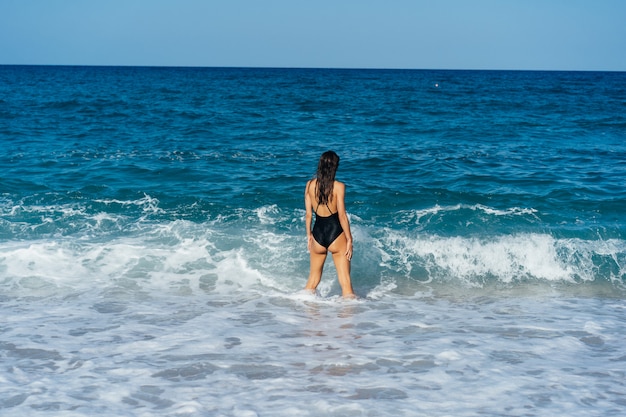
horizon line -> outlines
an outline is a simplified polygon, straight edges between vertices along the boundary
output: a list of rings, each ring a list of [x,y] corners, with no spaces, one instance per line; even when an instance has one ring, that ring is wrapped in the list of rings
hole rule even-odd
[[[626,72],[626,70],[573,69],[520,69],[478,68],[413,68],[391,67],[338,67],[314,66],[310,67],[298,66],[241,66],[219,65],[208,66],[198,65],[148,65],[126,64],[8,64],[0,63],[0,67],[77,67],[122,68],[169,68],[192,69],[256,69],[279,70],[345,70],[350,71],[361,70],[384,71],[496,71],[503,72],[507,71],[514,72],[608,72],[619,73]]]

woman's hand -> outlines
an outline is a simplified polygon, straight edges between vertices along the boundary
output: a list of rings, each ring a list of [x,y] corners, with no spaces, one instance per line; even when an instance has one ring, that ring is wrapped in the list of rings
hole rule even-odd
[[[346,250],[345,255],[349,262],[351,260],[353,253],[353,247],[352,240],[348,239],[346,243]]]

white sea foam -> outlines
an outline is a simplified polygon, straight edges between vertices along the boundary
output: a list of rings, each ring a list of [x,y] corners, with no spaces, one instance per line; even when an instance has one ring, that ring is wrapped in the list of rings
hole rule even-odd
[[[10,283],[13,290],[61,291],[64,287],[70,291],[88,288],[103,288],[133,285],[139,290],[164,290],[197,292],[207,288],[243,288],[270,289],[285,293],[295,291],[303,286],[308,274],[308,256],[305,239],[289,231],[259,227],[221,230],[219,222],[212,221],[202,224],[179,220],[154,224],[134,224],[130,232],[105,241],[87,236],[80,239],[57,238],[26,242],[8,242],[0,245],[0,268],[3,282]],[[581,283],[603,281],[621,286],[626,268],[626,242],[615,239],[590,241],[578,239],[558,239],[546,234],[531,233],[484,237],[417,235],[398,229],[385,229],[374,234],[356,224],[354,228],[356,242],[353,266],[354,284],[361,296],[380,299],[391,293],[421,290],[430,284],[461,285],[472,287],[481,287],[495,283],[512,284],[527,282]],[[333,263],[329,256],[318,292],[324,297],[335,296],[339,291]],[[416,281],[420,286],[409,286]]]
[[[159,200],[144,193],[144,197],[139,199],[133,200],[106,199],[97,199],[93,201],[97,203],[102,203],[106,205],[118,205],[123,207],[130,205],[140,207],[144,212],[157,213],[165,213],[159,206]]]
[[[597,272],[599,268],[595,262],[598,254],[602,254],[617,272],[612,274],[609,279],[621,280],[623,274],[626,250],[626,242],[618,240],[588,242],[578,239],[558,239],[546,234],[531,233],[478,238],[472,237],[410,236],[398,230],[387,230],[385,236],[376,242],[384,266],[410,277],[416,267],[424,269],[429,277],[447,277],[459,279],[467,283],[481,285],[487,280],[494,280],[507,283],[529,279],[570,282],[581,281],[593,281],[599,278]]]
[[[365,298],[354,302],[341,300],[330,261],[319,295],[301,292],[306,277],[280,269],[285,246],[292,252],[303,243],[274,231],[259,234],[257,230],[238,238],[248,246],[221,248],[222,231],[184,221],[143,228],[138,235],[123,236],[104,242],[65,239],[25,243],[6,243],[0,246],[1,330],[0,414],[37,416],[60,415],[87,416],[104,413],[115,415],[238,415],[307,416],[332,415],[430,416],[511,415],[593,415],[598,410],[607,415],[619,413],[624,376],[621,337],[624,322],[621,302],[592,297],[572,297],[549,294],[513,296],[492,291],[458,292],[441,298],[424,284],[406,292],[402,274],[391,275],[400,260],[392,250],[378,271],[382,276],[366,285],[355,276],[355,285]],[[504,273],[521,265],[552,283],[561,272],[551,268],[559,255],[551,246],[593,250],[594,243],[553,240],[544,235],[503,236],[494,242],[430,236],[418,242],[389,229],[380,237],[368,236],[384,248],[405,252],[402,262],[429,262],[442,268],[435,280],[445,280],[453,270],[469,280],[471,274]],[[624,243],[595,244],[619,257]],[[305,270],[308,261],[304,252],[300,257]],[[525,259],[543,253],[543,257],[532,262]]]
[[[226,256],[215,264],[224,273],[238,272],[237,281],[218,283],[214,289],[192,293],[153,290],[150,297],[123,297],[113,292],[82,291],[80,296],[58,299],[13,300],[0,306],[4,321],[0,346],[3,362],[0,411],[37,416],[54,415],[88,416],[105,411],[114,415],[272,415],[279,416],[358,415],[470,415],[473,409],[487,415],[530,413],[535,415],[617,413],[624,374],[614,366],[620,359],[619,339],[610,337],[623,331],[620,308],[609,308],[600,300],[541,297],[444,299],[391,295],[362,302],[342,302],[338,298],[271,291],[264,294],[245,286],[259,277],[237,262],[238,253],[229,267]]]
[[[400,221],[403,223],[413,222],[419,224],[429,221],[432,216],[442,214],[458,212],[462,210],[477,211],[490,215],[497,216],[530,216],[536,218],[537,210],[532,208],[515,207],[504,209],[498,209],[479,204],[472,205],[466,204],[459,204],[447,206],[440,206],[438,204],[432,207],[401,212],[399,213]]]
[[[268,206],[263,206],[255,210],[256,213],[261,224],[272,224],[276,222],[276,216],[279,212],[277,205],[272,205]]]
[[[617,412],[624,373],[619,366],[623,307],[597,298],[571,298],[550,293],[512,296],[490,289],[475,291],[441,291],[441,287],[472,289],[524,282],[571,283],[597,279],[597,258],[609,261],[614,275],[624,270],[624,241],[560,239],[544,234],[527,233],[488,237],[420,235],[401,229],[368,230],[358,218],[354,223],[356,257],[353,266],[354,285],[361,300],[342,300],[330,258],[316,295],[302,291],[309,265],[305,239],[284,228],[281,211],[269,206],[259,212],[267,221],[238,228],[228,219],[215,218],[200,224],[184,220],[132,223],[130,229],[105,239],[87,234],[78,239],[60,236],[24,242],[5,242],[0,245],[1,332],[0,414],[43,416],[61,414],[87,416],[105,412],[112,415],[239,415],[307,416],[330,415],[432,416],[497,415],[585,415],[599,408],[608,414]],[[120,220],[116,215],[94,216],[103,222]],[[602,386],[615,387],[609,394]]]

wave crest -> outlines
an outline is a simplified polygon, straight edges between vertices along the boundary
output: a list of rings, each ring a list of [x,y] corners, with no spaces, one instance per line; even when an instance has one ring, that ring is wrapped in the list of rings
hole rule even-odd
[[[547,234],[534,233],[481,237],[444,237],[435,235],[412,237],[400,231],[387,230],[384,236],[373,241],[381,256],[381,266],[391,272],[413,280],[428,282],[435,280],[441,282],[458,281],[474,286],[495,282],[510,283],[537,280],[569,283],[603,281],[621,284],[626,278],[626,242],[618,239],[588,241],[577,238],[559,239]]]

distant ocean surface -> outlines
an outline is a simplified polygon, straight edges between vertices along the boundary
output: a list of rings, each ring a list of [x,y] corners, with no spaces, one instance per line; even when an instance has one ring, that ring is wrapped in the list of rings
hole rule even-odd
[[[13,416],[575,416],[624,416],[626,405],[626,73],[571,72],[186,68],[0,66],[0,415]],[[303,195],[305,182],[314,175],[319,155],[330,148],[342,157],[337,177],[347,185],[346,202],[355,241],[352,277],[358,301],[342,301],[332,262],[329,258],[317,297],[301,293],[308,274]]]

